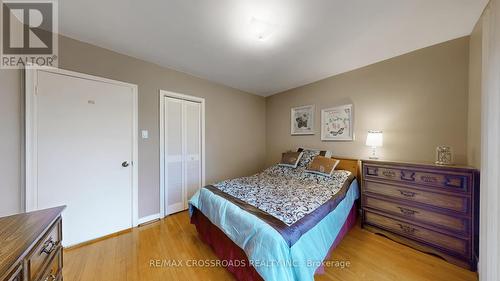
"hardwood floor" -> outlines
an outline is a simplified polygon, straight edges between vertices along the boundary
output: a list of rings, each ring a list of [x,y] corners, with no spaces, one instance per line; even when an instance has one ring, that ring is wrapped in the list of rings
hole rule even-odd
[[[113,281],[208,280],[234,280],[231,274],[221,267],[190,267],[186,265],[193,260],[217,260],[212,250],[199,239],[195,227],[189,223],[188,212],[181,212],[149,225],[143,226],[117,236],[75,249],[64,250],[64,281]],[[448,263],[436,257],[422,253],[382,237],[363,230],[357,225],[346,236],[329,259],[349,261],[350,266],[343,269],[332,267],[326,268],[326,274],[316,276],[316,280],[332,280],[341,281],[358,280],[395,281],[405,280],[460,281],[477,280],[477,274]],[[155,260],[170,262],[170,266],[151,266]]]

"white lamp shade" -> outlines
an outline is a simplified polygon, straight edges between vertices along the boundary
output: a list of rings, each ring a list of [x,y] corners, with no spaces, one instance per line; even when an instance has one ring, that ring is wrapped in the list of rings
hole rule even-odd
[[[382,131],[368,131],[368,133],[366,141],[366,145],[372,147],[382,147],[383,143],[383,135]]]

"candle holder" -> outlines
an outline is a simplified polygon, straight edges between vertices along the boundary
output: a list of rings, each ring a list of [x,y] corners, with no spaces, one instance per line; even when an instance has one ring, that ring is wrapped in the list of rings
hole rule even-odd
[[[451,147],[442,145],[444,146],[438,146],[436,149],[436,162],[434,162],[438,165],[453,165],[453,156]]]

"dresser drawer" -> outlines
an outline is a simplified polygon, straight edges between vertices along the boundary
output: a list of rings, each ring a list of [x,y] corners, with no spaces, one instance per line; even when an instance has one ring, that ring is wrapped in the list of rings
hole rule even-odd
[[[13,278],[8,280],[10,281],[23,281],[22,274],[20,273],[18,275],[11,277]]]
[[[470,206],[470,200],[468,197],[460,196],[456,196],[419,190],[408,187],[399,186],[368,181],[364,181],[364,191],[367,192],[391,197],[397,199],[401,199],[424,204],[440,208],[460,212],[466,214],[469,212]]]
[[[428,171],[421,169],[414,169],[394,166],[374,165],[364,165],[364,174],[366,178],[370,178],[394,181],[395,182],[416,184],[422,186],[434,187],[441,188],[445,190],[454,191],[469,192],[471,181],[471,173],[454,173],[445,171],[441,172],[433,171]]]
[[[382,228],[397,234],[420,242],[424,244],[431,244],[446,251],[455,253],[462,257],[467,257],[469,254],[469,241],[447,235],[424,228],[404,221],[388,217],[365,210],[365,222],[374,226]]]
[[[49,261],[57,250],[60,248],[61,238],[60,234],[61,232],[61,220],[59,219],[48,231],[46,235],[44,236],[27,257],[28,275],[28,280],[33,281],[37,281],[38,276],[40,276],[46,268]]]
[[[22,266],[18,266],[6,279],[3,280],[10,281],[23,281],[23,277]]]
[[[45,273],[39,281],[55,281],[60,280],[60,277],[62,273],[61,269],[62,267],[62,247],[60,246],[59,245],[57,251],[47,269]]]
[[[379,210],[408,219],[428,224],[432,226],[456,232],[463,235],[468,234],[470,225],[470,220],[459,216],[452,216],[417,207],[411,205],[392,202],[385,200],[376,198],[369,196],[364,196],[364,206],[370,208]]]

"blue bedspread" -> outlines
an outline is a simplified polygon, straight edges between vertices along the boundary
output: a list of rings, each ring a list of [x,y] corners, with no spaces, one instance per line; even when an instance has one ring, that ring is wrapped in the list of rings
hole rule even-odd
[[[279,281],[296,280],[305,281],[314,280],[314,273],[326,257],[330,248],[347,218],[354,203],[359,197],[359,189],[356,179],[351,184],[344,199],[340,202],[338,206],[301,237],[291,248],[278,231],[257,217],[243,210],[231,202],[204,188],[199,191],[190,199],[189,204],[191,215],[194,207],[201,211],[210,221],[220,229],[237,245],[245,252],[250,262],[263,279],[269,281]]]

